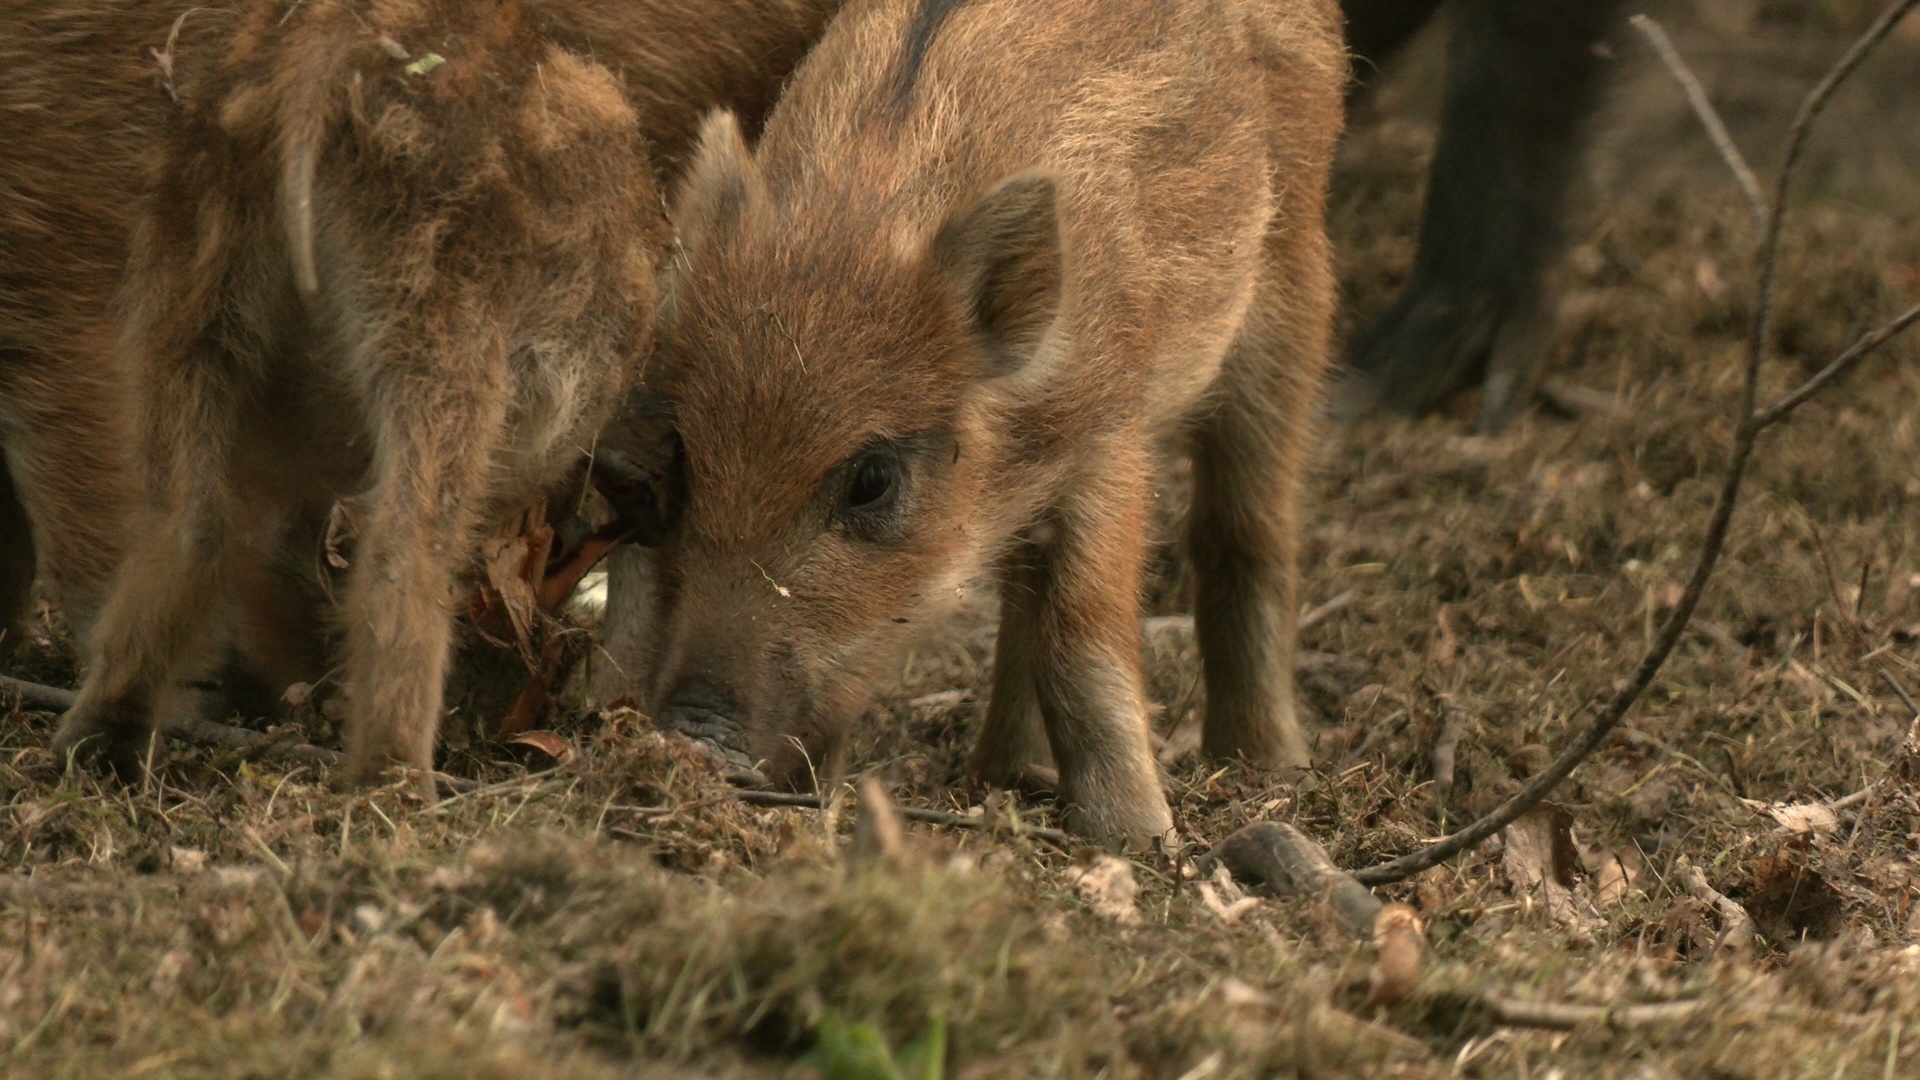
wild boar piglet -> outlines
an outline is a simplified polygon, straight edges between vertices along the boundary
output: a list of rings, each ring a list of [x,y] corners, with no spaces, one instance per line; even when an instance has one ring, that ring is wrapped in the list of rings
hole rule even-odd
[[[127,551],[89,636],[87,681],[54,742],[136,774],[151,757],[156,729],[180,704],[182,674],[205,668],[224,596],[273,592],[249,586],[240,553],[265,517],[280,516],[308,541],[337,505],[357,524],[340,609],[349,774],[368,781],[393,763],[418,768],[427,795],[455,607],[483,528],[559,485],[577,469],[650,348],[659,256],[668,235],[657,174],[684,153],[703,113],[716,104],[762,109],[838,0],[302,0],[248,0],[215,9],[182,4],[153,47],[153,91],[170,99],[128,235],[125,280],[114,306],[147,499],[130,517]],[[151,6],[126,1],[152,26]]]
[[[667,261],[656,358],[605,442],[657,469],[665,527],[646,589],[613,582],[624,604],[644,595],[650,628],[620,657],[661,722],[712,738],[793,783],[834,768],[846,732],[903,649],[955,595],[979,579],[994,582],[1002,604],[992,694],[970,767],[981,780],[1006,784],[1027,765],[1054,765],[1073,826],[1101,839],[1146,839],[1170,827],[1152,756],[1141,672],[1138,602],[1157,451],[1184,444],[1196,463],[1190,538],[1207,687],[1206,750],[1269,767],[1307,763],[1292,694],[1297,490],[1327,356],[1333,293],[1322,208],[1346,73],[1337,7],[1323,0],[854,0],[796,73],[752,152],[726,113],[708,121],[669,213],[680,245]]]

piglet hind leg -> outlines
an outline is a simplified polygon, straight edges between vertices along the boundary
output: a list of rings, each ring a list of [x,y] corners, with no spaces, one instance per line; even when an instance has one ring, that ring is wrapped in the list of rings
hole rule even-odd
[[[0,454],[0,660],[4,660],[17,646],[26,629],[31,603],[36,561],[30,522],[16,494],[4,457]]]
[[[399,405],[381,419],[372,487],[361,498],[367,514],[357,540],[344,602],[346,632],[343,682],[348,708],[344,732],[349,782],[371,784],[396,765],[416,770],[422,796],[437,799],[431,771],[451,646],[457,577],[472,546],[491,458],[505,421],[497,404],[506,397],[449,380],[420,380],[382,397]]]
[[[1051,542],[1035,546],[1036,558],[1015,565],[1010,575],[1009,598],[1019,598],[1003,612],[1003,632],[1012,622],[1059,775],[1059,796],[1068,805],[1066,824],[1075,831],[1105,842],[1142,847],[1171,829],[1171,818],[1149,746],[1146,696],[1139,666],[1138,600],[1143,558],[1147,487],[1145,469],[1111,469],[1070,498],[1057,510]],[[1012,722],[1015,711],[996,704],[989,709]],[[1008,685],[996,677],[995,695]]]
[[[1329,331],[1334,292],[1324,235],[1315,229],[1277,230],[1268,242],[1269,269],[1223,369],[1193,441],[1194,489],[1187,541],[1196,579],[1196,632],[1203,662],[1206,702],[1202,749],[1209,757],[1273,769],[1305,768],[1311,753],[1296,714],[1293,671],[1298,612],[1297,555],[1302,478],[1317,426],[1313,423],[1330,347]]]
[[[1009,558],[1001,587],[1001,618],[995,648],[992,690],[981,730],[968,764],[968,776],[976,784],[1015,788],[1037,768],[1052,769],[1053,761],[1038,695],[1039,614],[1035,608],[1035,584],[1043,572],[1045,553],[1032,543],[1022,543]]]
[[[183,677],[204,668],[211,650],[220,643],[222,597],[234,506],[226,470],[236,389],[211,357],[196,355],[168,368],[152,384],[146,404],[144,448],[152,455],[148,505],[135,515],[128,551],[87,641],[88,672],[75,704],[63,719],[52,742],[55,758],[102,762],[126,781],[141,777],[159,753],[158,732],[166,716],[191,704],[180,688]]]

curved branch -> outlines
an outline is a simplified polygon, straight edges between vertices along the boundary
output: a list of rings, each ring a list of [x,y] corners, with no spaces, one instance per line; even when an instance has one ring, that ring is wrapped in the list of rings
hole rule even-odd
[[[1748,338],[1740,418],[1728,467],[1701,545],[1695,568],[1679,601],[1636,668],[1627,686],[1613,695],[1586,727],[1578,731],[1549,766],[1488,814],[1426,848],[1352,873],[1353,878],[1369,886],[1398,882],[1476,846],[1538,804],[1606,739],[1655,679],[1689,625],[1720,558],[1743,481],[1759,434],[1826,386],[1865,355],[1920,318],[1920,311],[1909,311],[1859,341],[1794,393],[1764,412],[1756,412],[1759,375],[1770,334],[1776,264],[1789,187],[1812,124],[1836,90],[1920,0],[1895,0],[1842,56],[1803,101],[1789,129],[1787,149],[1774,185],[1774,198],[1761,242],[1755,291],[1756,307]]]

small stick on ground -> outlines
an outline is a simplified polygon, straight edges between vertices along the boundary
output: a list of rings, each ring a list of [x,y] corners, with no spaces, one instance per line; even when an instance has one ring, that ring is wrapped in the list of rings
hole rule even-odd
[[[1436,820],[1444,830],[1446,823],[1446,805],[1455,774],[1455,758],[1458,745],[1463,735],[1467,718],[1466,712],[1443,695],[1438,699],[1443,718],[1442,726],[1431,751],[1432,791]]]
[[[1310,610],[1299,619],[1296,629],[1302,631],[1313,627],[1339,611],[1352,605],[1359,598],[1359,589],[1349,588]]]
[[[1643,14],[1630,16],[1629,23],[1647,39],[1663,63],[1681,87],[1690,105],[1742,191],[1754,216],[1757,231],[1765,231],[1767,219],[1766,201],[1755,175],[1730,135],[1698,79],[1677,51],[1659,23]]]
[[[1713,888],[1708,882],[1703,872],[1683,855],[1676,867],[1676,877],[1688,894],[1712,907],[1722,923],[1722,933],[1716,949],[1723,947],[1738,954],[1745,954],[1751,950],[1755,935],[1752,919],[1744,907]]]
[[[272,757],[337,767],[344,764],[345,756],[341,752],[231,725],[197,719],[181,717],[169,722],[166,732],[168,736],[197,746],[234,751],[245,757]]]
[[[1371,932],[1383,906],[1367,887],[1334,865],[1321,846],[1291,825],[1259,821],[1230,834],[1197,862],[1196,867],[1204,876],[1216,863],[1225,865],[1238,881],[1260,881],[1276,891],[1324,900],[1357,932]]]
[[[736,800],[749,805],[803,809],[820,811],[826,809],[827,800],[817,794],[752,790],[740,790],[733,793]],[[986,819],[912,806],[896,806],[897,813],[908,820],[929,824],[980,830],[987,828]],[[1017,835],[1030,836],[1046,841],[1067,851],[1080,846],[1071,835],[1062,830],[1039,826],[1020,824],[1011,830]]]
[[[906,830],[899,813],[880,780],[876,776],[868,775],[861,778],[857,787],[859,801],[853,843],[849,853],[849,871],[875,864],[897,865],[906,860],[909,850]]]
[[[1498,1022],[1509,1025],[1569,1030],[1588,1025],[1601,1025],[1617,1029],[1641,1028],[1690,1019],[1704,1007],[1704,1003],[1697,1000],[1606,1006],[1527,1001],[1489,991],[1479,999]]]
[[[1237,880],[1261,882],[1278,893],[1299,895],[1327,902],[1355,932],[1371,936],[1376,946],[1376,960],[1369,973],[1368,1005],[1387,1005],[1406,997],[1417,986],[1426,938],[1424,928],[1412,907],[1397,903],[1383,905],[1368,888],[1337,867],[1321,846],[1291,825],[1260,821],[1234,832],[1196,862],[1196,870],[1204,876],[1217,864],[1226,866]]]
[[[1618,394],[1586,387],[1564,379],[1546,378],[1541,381],[1535,390],[1536,395],[1553,409],[1569,417],[1596,416],[1607,418],[1618,418],[1630,415],[1629,410]]]
[[[1880,786],[1883,781],[1876,780],[1865,787],[1848,795],[1830,801],[1825,805],[1836,811],[1850,808],[1864,802],[1874,794]]]
[[[1883,668],[1880,673],[1884,681],[1886,681],[1907,708],[1915,723],[1920,723],[1920,706],[1891,672]]]
[[[1880,672],[1883,678],[1892,688],[1909,711],[1911,717],[1909,730],[1903,745],[1900,760],[1892,768],[1905,775],[1913,775],[1913,764],[1920,759],[1920,706],[1891,672],[1883,668]]]
[[[70,691],[6,676],[0,674],[0,689],[17,697],[22,705],[32,709],[65,712],[73,703],[75,695]]]

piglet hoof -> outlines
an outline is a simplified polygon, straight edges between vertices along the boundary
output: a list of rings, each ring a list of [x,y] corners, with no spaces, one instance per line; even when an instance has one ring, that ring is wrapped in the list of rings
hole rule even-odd
[[[1292,725],[1283,724],[1270,727],[1222,725],[1223,730],[1209,730],[1203,739],[1202,752],[1209,760],[1222,764],[1234,764],[1282,781],[1295,781],[1312,768],[1312,757],[1305,740]]]
[[[1036,764],[1028,764],[1022,766],[1013,773],[1011,788],[1027,798],[1051,798],[1060,790],[1060,780],[1058,770],[1052,766]]]
[[[52,741],[51,748],[56,764],[64,768],[69,761],[87,768],[103,770],[128,785],[139,783],[164,759],[164,744],[138,717],[125,715],[128,710],[77,708],[66,714]]]
[[[694,707],[669,707],[655,718],[655,726],[662,731],[683,736],[714,760],[723,778],[737,787],[762,788],[769,786],[769,779],[747,751],[747,741],[744,729],[730,717],[712,710]]]
[[[1167,802],[1155,784],[1151,791],[1093,790],[1083,794],[1063,790],[1062,801],[1066,804],[1062,822],[1067,830],[1113,850],[1128,852],[1150,851],[1172,831],[1173,825]]]
[[[1172,833],[1173,826],[1164,802],[1157,807],[1111,808],[1095,812],[1077,804],[1068,804],[1061,821],[1067,831],[1087,839],[1109,850],[1124,853],[1151,852]]]
[[[347,768],[340,778],[346,786],[354,788],[375,788],[404,781],[428,806],[439,802],[441,796],[430,758],[426,766],[389,755],[349,751]]]

